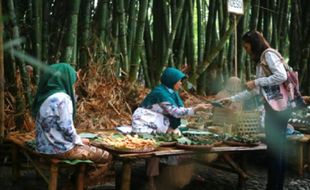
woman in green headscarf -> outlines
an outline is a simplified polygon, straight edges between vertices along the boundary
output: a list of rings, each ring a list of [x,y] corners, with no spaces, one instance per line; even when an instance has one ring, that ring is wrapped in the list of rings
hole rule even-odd
[[[185,108],[182,100],[179,95],[178,91],[182,84],[182,80],[186,78],[185,74],[179,70],[175,68],[170,67],[165,69],[161,77],[161,84],[154,88],[147,96],[142,103],[138,109],[134,112],[132,120],[132,126],[134,132],[149,133],[155,132],[164,133],[168,132],[179,133],[178,127],[180,124],[180,118],[185,116],[194,115],[196,111],[210,109],[212,106],[209,104],[199,104],[195,107]]]
[[[34,102],[32,108],[32,114],[36,121],[36,150],[42,154],[55,155],[58,157],[66,159],[88,159],[97,162],[107,162],[110,158],[110,154],[104,150],[88,145],[87,139],[81,139],[79,135],[78,135],[74,126],[74,119],[76,108],[75,92],[74,87],[78,79],[77,72],[69,64],[63,63],[59,63],[48,66],[49,68],[44,70],[40,77],[40,80]]]
[[[182,83],[182,80],[186,78],[185,74],[179,70],[175,68],[170,67],[165,69],[161,77],[161,84],[154,88],[146,97],[139,107],[135,111],[132,118],[132,124],[133,132],[142,133],[150,133],[154,132],[161,133],[170,133],[181,134],[178,128],[180,124],[181,117],[187,116],[194,115],[196,111],[209,109],[212,108],[211,104],[198,104],[197,106],[188,108],[184,107],[184,103],[180,97],[178,91],[181,87]],[[169,165],[171,163],[179,163],[179,159],[183,159],[180,157],[169,157],[168,160],[166,159],[159,160],[159,158],[152,158],[147,160],[147,165],[146,174],[149,178],[150,189],[154,189],[155,186],[153,177],[159,175],[159,162],[163,162]]]

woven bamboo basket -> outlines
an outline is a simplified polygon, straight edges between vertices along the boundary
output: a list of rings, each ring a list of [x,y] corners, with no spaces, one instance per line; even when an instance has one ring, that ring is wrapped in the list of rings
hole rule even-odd
[[[232,125],[232,129],[231,132],[232,134],[241,135],[254,135],[260,133],[262,128],[261,127],[261,123],[260,112],[256,111],[235,111],[230,109],[220,108],[214,108],[212,121],[214,125],[218,125],[223,126]]]
[[[183,164],[175,165],[166,165],[162,168],[161,169],[160,175],[158,177],[158,188],[156,189],[180,189],[182,188],[189,183],[194,173],[194,164],[192,163],[181,163]]]

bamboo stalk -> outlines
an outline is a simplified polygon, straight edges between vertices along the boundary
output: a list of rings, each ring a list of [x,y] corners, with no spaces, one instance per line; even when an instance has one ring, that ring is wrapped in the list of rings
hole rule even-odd
[[[174,21],[172,25],[171,33],[170,33],[167,44],[167,50],[164,54],[163,59],[163,68],[164,68],[169,65],[168,64],[169,57],[171,56],[172,52],[172,46],[175,39],[176,32],[179,25],[180,20],[184,7],[184,0],[180,0],[179,3],[178,7],[174,15],[175,20]]]
[[[29,83],[29,76],[26,71],[25,67],[25,63],[24,59],[21,59],[17,61],[20,74],[22,82],[23,87],[23,91],[26,98],[28,104],[31,105],[32,101],[31,91]],[[16,16],[15,11],[14,2],[13,0],[9,0],[8,3],[8,5],[10,20],[13,26],[13,37],[16,39],[20,38],[20,34]],[[19,43],[16,47],[16,48],[18,52],[22,52],[22,48],[20,44]]]
[[[126,36],[127,28],[127,24],[125,16],[124,1],[125,0],[120,0],[116,3],[117,11],[118,15],[119,13],[119,37],[118,35],[120,45],[121,57],[121,66],[122,70],[126,73],[128,73],[129,69],[128,62],[128,57],[127,40]]]
[[[79,53],[78,64],[78,68],[85,70],[89,60],[89,55],[88,50],[90,38],[90,21],[91,7],[90,1],[86,0],[81,0],[81,6],[79,14],[79,22],[77,23],[81,23],[78,26],[78,45]]]
[[[80,5],[80,0],[70,0],[68,4],[71,10],[68,13],[68,18],[69,16],[68,22],[67,29],[65,32],[64,44],[61,59],[61,61],[75,65],[76,63],[76,50],[77,44],[76,46],[77,38],[77,31],[78,17]]]
[[[132,82],[136,80],[137,78],[137,74],[139,66],[139,58],[141,54],[141,49],[143,45],[143,37],[145,26],[145,22],[147,14],[148,0],[142,0],[140,3],[138,17],[137,27],[136,34],[134,42],[134,46],[131,57],[130,65],[129,80]]]
[[[2,12],[2,1],[0,1],[0,38],[0,141],[1,143],[4,138],[4,130],[5,132],[4,125],[4,114],[5,116],[4,109],[4,67],[3,50],[3,26],[2,17],[3,19]]]

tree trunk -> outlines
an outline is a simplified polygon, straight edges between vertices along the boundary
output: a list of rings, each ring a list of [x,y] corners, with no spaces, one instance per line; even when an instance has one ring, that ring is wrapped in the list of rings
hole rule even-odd
[[[151,78],[152,86],[155,86],[159,80],[163,63],[162,60],[164,52],[166,49],[166,37],[168,29],[168,22],[168,17],[167,12],[165,12],[164,6],[167,6],[164,4],[165,0],[154,0],[153,3],[152,11],[153,15],[153,21],[152,30],[151,30],[153,38],[152,49],[152,55],[150,56],[151,60],[149,62],[149,66],[150,70],[152,67],[150,78]]]
[[[195,55],[195,48],[194,25],[194,17],[193,19],[194,13],[194,2],[196,2],[192,0],[185,2],[187,3],[185,9],[186,13],[188,16],[188,22],[184,21],[184,23],[189,23],[182,28],[181,29],[183,30],[187,28],[186,35],[187,36],[186,41],[186,57],[187,59],[185,63],[187,63],[190,68],[196,68],[197,65]]]
[[[250,25],[249,29],[252,30],[257,30],[257,25],[259,17],[260,3],[260,1],[258,0],[251,0],[251,10]]]
[[[171,55],[172,51],[172,46],[175,39],[175,35],[177,30],[182,13],[184,6],[184,0],[179,0],[178,2],[179,4],[177,10],[173,16],[174,20],[175,19],[173,23],[172,24],[171,32],[168,39],[167,49],[164,54],[162,64],[163,62],[163,67],[164,69],[167,65],[168,67],[168,61]]]
[[[29,83],[29,76],[26,71],[25,67],[25,63],[23,59],[21,59],[17,61],[18,65],[18,69],[21,77],[23,89],[24,94],[28,105],[31,105],[32,101],[31,91]],[[16,18],[14,4],[13,0],[8,0],[8,5],[10,20],[12,22],[13,28],[13,37],[14,39],[18,39],[20,38],[19,31],[19,27],[18,29]],[[22,48],[21,45],[17,45],[16,47],[17,51],[22,52]],[[23,105],[22,107],[24,107]]]
[[[79,57],[78,64],[78,68],[85,70],[89,60],[89,55],[88,50],[90,43],[90,30],[91,2],[88,0],[81,0],[81,4],[79,18],[79,25],[78,34],[79,32],[78,41]]]
[[[206,43],[204,49],[204,56],[203,54],[204,59],[209,54],[212,44],[212,32],[215,32],[215,27],[213,30],[214,23],[214,19],[216,16],[216,1],[214,0],[210,0],[209,3],[208,21],[207,23],[205,35]],[[198,68],[196,76],[198,80],[197,81],[197,91],[198,93],[203,95],[205,94],[205,90],[207,87],[206,79],[207,75],[207,73],[205,72],[200,72],[199,69],[204,63],[203,61],[202,64],[198,65]]]
[[[128,24],[128,28],[127,33],[128,31],[127,37],[128,47],[129,47],[127,51],[128,53],[128,60],[131,60],[131,53],[133,48],[133,44],[135,37],[136,30],[137,24],[137,11],[138,13],[137,6],[137,1],[133,0],[130,0],[129,13]],[[148,27],[150,26],[145,26]]]
[[[194,84],[195,87],[196,85],[196,70],[197,65],[198,65],[202,64],[203,60],[203,56],[205,40],[204,36],[205,36],[204,30],[205,26],[205,15],[204,15],[206,11],[205,6],[203,6],[201,0],[197,0],[196,2],[197,6],[197,64],[191,68],[190,82]]]
[[[126,36],[127,30],[127,23],[125,15],[124,2],[124,0],[118,0],[117,3],[115,3],[117,7],[117,12],[119,19],[119,35],[120,51],[121,55],[120,58],[120,62],[122,70],[126,73],[128,73],[129,69],[128,62],[128,55],[127,50],[128,52],[127,45],[127,40]]]
[[[103,44],[106,44],[107,42],[107,37],[110,33],[109,27],[109,23],[108,20],[109,16],[108,16],[110,12],[108,8],[109,0],[99,0],[98,3],[96,10],[97,20],[94,20],[97,22],[98,28],[98,35],[101,42],[103,42]]]
[[[34,19],[33,17],[34,23],[33,21],[34,31],[34,35],[33,44],[32,42],[34,49],[34,57],[41,61],[42,59],[42,8],[43,4],[42,0],[33,0],[33,6],[34,12],[33,10]],[[39,73],[37,67],[34,67],[34,69],[35,83],[38,83],[39,79]]]
[[[4,122],[5,115],[4,108],[4,70],[4,66],[3,47],[3,37],[4,31],[3,26],[3,22],[2,17],[3,19],[2,10],[2,1],[0,1],[0,39],[0,143],[2,143],[4,139],[5,136],[4,131],[5,133]]]
[[[49,29],[50,23],[49,25],[50,18],[50,14],[49,16],[50,10],[50,5],[49,1],[44,1],[43,4],[43,11],[42,36],[42,61],[43,63],[47,63],[49,58]],[[39,76],[37,75],[36,78],[39,79]],[[39,80],[36,81],[38,85],[38,82]],[[38,72],[35,73],[38,74],[40,73]]]
[[[141,0],[140,3],[139,9],[137,26],[137,30],[134,43],[134,47],[132,53],[132,55],[130,63],[131,68],[130,66],[129,80],[132,82],[134,82],[137,78],[137,73],[140,65],[139,63],[139,59],[141,51],[141,49],[143,46],[143,37],[145,25],[146,16],[148,11],[148,0]]]
[[[64,39],[65,39],[61,59],[60,61],[63,62],[70,63],[68,64],[76,65],[76,57],[77,37],[78,17],[80,5],[80,0],[71,0],[69,1],[68,1],[70,9],[68,17],[69,17],[67,28]]]

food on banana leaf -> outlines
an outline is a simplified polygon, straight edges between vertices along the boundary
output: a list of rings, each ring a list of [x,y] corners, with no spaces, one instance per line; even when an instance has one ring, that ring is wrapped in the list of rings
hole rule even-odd
[[[152,139],[156,141],[157,143],[162,144],[160,143],[171,142],[177,142],[177,139],[181,137],[180,136],[176,134],[168,133],[153,133],[151,134],[147,133],[143,133],[138,135],[140,136],[138,137],[145,139]]]
[[[118,150],[146,150],[153,149],[158,146],[157,145],[154,139],[145,139],[141,138],[137,135],[132,135],[126,134],[128,135],[123,135],[119,133],[115,133],[108,136],[101,137],[97,139],[94,141],[95,143],[104,145],[112,148]]]
[[[258,137],[247,135],[240,136],[238,135],[234,135],[232,136],[226,136],[224,140],[225,141],[236,142],[246,144],[256,144],[260,143],[260,139]]]
[[[216,144],[221,142],[221,137],[215,134],[196,134],[186,133],[183,138],[179,138],[178,140],[178,144],[189,145],[209,145]]]

